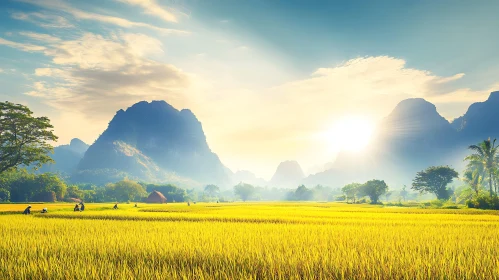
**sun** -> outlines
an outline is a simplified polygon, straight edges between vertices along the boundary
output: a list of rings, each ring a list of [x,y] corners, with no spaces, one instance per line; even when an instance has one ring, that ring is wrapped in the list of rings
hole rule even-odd
[[[332,142],[331,144],[335,146],[334,148],[339,150],[353,152],[358,152],[362,151],[367,147],[371,140],[374,129],[374,123],[367,118],[359,116],[346,116],[336,121],[328,133]]]

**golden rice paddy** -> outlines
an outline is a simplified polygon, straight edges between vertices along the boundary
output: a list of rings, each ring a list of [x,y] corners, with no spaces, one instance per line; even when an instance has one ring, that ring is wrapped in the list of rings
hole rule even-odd
[[[33,204],[32,215],[20,215],[27,205],[0,204],[0,279],[499,279],[499,212],[462,209],[425,209],[327,203],[200,203],[194,205],[178,204],[155,205],[139,204],[137,209],[131,204],[120,204],[118,210],[112,210],[112,204],[87,204],[84,212],[72,212],[72,204]],[[49,214],[40,214],[43,207],[48,207]]]

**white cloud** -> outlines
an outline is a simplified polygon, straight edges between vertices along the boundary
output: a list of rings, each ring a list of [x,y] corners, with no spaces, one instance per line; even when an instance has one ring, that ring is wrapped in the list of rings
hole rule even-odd
[[[44,42],[49,43],[56,43],[61,41],[61,39],[48,34],[44,34],[31,32],[20,32],[19,34],[23,36],[25,36],[35,40]]]
[[[152,61],[146,56],[162,51],[161,44],[158,40],[142,34],[129,34],[125,33],[108,37],[87,33],[75,40],[61,42],[51,46],[43,53],[53,59],[54,67],[39,68],[35,70],[35,76],[41,79],[33,84],[32,90],[25,94],[40,98],[47,104],[61,111],[70,111],[94,120],[101,119],[109,119],[116,110],[127,107],[138,101],[155,99],[168,100],[179,106],[184,100],[183,94],[189,83],[188,75],[171,65]]]
[[[0,45],[4,45],[9,47],[18,49],[23,51],[30,52],[41,52],[47,49],[45,48],[47,47],[35,45],[31,44],[27,44],[10,41],[0,37]]]
[[[350,115],[365,117],[375,122],[386,116],[401,100],[413,97],[421,97],[436,103],[438,110],[443,105],[458,99],[464,102],[460,110],[443,116],[456,117],[463,113],[471,103],[484,100],[490,91],[474,91],[457,88],[453,83],[463,77],[461,73],[450,76],[439,76],[426,70],[407,68],[404,60],[386,56],[379,57],[363,57],[349,60],[333,67],[321,68],[305,79],[290,82],[261,91],[238,89],[222,89],[208,85],[198,89],[199,95],[192,95],[189,105],[202,121],[212,147],[229,166],[252,166],[257,173],[268,176],[282,159],[294,158],[302,162],[305,168],[319,162],[327,162],[334,158],[331,139],[318,138],[317,135],[329,130],[337,119]],[[444,92],[442,85],[446,88]]]
[[[160,18],[165,21],[170,22],[177,22],[178,20],[175,14],[167,9],[162,7],[154,0],[116,0],[130,5],[138,6],[144,9],[144,12],[147,14],[153,15]]]
[[[91,20],[114,25],[126,28],[138,27],[142,27],[151,29],[159,32],[163,34],[188,34],[189,32],[181,30],[164,28],[158,27],[147,23],[130,21],[130,20],[118,17],[110,16],[94,13],[88,12],[72,7],[63,1],[59,0],[19,0],[19,1],[39,6],[44,8],[53,10],[58,11],[62,11],[67,13],[78,19],[87,20]]]
[[[37,12],[29,13],[17,12],[11,14],[12,18],[29,22],[33,23],[41,27],[46,28],[70,28],[75,27],[67,19],[61,16]]]

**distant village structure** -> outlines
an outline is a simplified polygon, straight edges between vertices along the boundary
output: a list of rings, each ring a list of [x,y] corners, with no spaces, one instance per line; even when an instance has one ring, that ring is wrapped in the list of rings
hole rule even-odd
[[[167,199],[162,193],[157,191],[153,191],[148,197],[146,200],[147,203],[166,203]]]

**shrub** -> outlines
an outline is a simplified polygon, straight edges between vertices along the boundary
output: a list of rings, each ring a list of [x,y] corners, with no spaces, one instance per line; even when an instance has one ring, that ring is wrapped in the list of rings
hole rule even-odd
[[[466,204],[468,208],[485,209],[499,210],[499,197],[497,196],[490,197],[490,196],[486,194],[483,194],[467,201]]]

